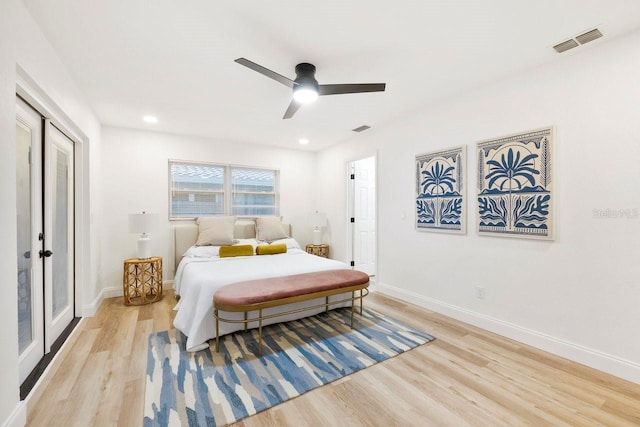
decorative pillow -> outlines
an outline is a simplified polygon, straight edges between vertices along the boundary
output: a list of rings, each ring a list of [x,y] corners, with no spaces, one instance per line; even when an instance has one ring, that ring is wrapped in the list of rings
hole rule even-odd
[[[219,254],[220,258],[228,257],[245,256],[252,256],[254,252],[254,249],[252,245],[235,245],[233,246],[224,246],[220,247]]]
[[[287,246],[284,242],[280,244],[261,245],[256,248],[257,255],[267,255],[285,253],[287,252]]]
[[[198,237],[196,242],[196,246],[201,246],[212,245],[216,246],[231,245],[235,242],[233,237],[234,229],[235,217],[231,216],[226,217],[200,217],[197,219],[198,229]]]
[[[220,246],[191,246],[183,255],[184,257],[199,258],[208,258],[215,257],[219,256],[219,252]]]
[[[285,231],[281,221],[281,217],[263,217],[261,218],[256,218],[256,236],[257,240],[272,242],[272,241],[284,238],[289,237]]]

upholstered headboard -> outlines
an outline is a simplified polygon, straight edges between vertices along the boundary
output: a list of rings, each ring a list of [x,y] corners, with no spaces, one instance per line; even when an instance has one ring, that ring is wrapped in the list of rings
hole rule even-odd
[[[191,222],[178,223],[173,226],[174,232],[174,259],[176,271],[178,265],[181,260],[183,255],[189,248],[195,244],[198,236],[198,226],[195,222]],[[234,238],[238,239],[251,238],[256,238],[255,226],[255,222],[251,220],[244,220],[240,219],[235,221],[234,232]],[[290,237],[291,235],[291,228],[290,224],[283,224],[285,230]]]

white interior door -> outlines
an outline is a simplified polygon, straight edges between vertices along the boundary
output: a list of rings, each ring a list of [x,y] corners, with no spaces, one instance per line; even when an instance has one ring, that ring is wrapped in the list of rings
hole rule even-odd
[[[353,187],[353,244],[352,242],[354,267],[374,277],[376,269],[376,180],[375,157],[370,157],[352,162]]]
[[[45,126],[45,213],[44,217],[45,239],[45,249],[50,251],[52,255],[45,258],[44,272],[45,284],[45,303],[46,352],[74,318],[74,188],[73,181],[74,149],[73,142],[48,121]]]
[[[18,98],[16,109],[16,161],[17,243],[18,329],[19,351],[19,378],[21,384],[45,354],[44,327],[43,263],[39,257],[39,252],[42,248],[42,242],[39,238],[42,232],[42,177],[41,173],[42,121],[41,116],[24,102]]]

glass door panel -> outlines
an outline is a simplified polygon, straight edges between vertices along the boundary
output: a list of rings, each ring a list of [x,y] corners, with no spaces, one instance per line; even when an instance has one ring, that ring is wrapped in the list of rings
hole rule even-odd
[[[17,241],[17,289],[19,360],[19,378],[21,384],[44,355],[45,347],[44,339],[43,288],[43,271],[39,256],[39,252],[42,246],[39,237],[42,230],[42,197],[41,174],[42,120],[39,114],[18,98],[16,106],[16,187]]]
[[[19,353],[23,352],[33,340],[33,321],[32,316],[33,312],[32,289],[33,285],[31,271],[32,266],[31,257],[31,238],[32,232],[31,221],[32,217],[31,196],[31,169],[29,161],[31,153],[31,131],[22,124],[16,124],[17,155],[17,182],[17,240],[18,288],[18,317],[19,339]]]
[[[68,268],[70,255],[69,252],[69,220],[70,212],[68,211],[69,203],[68,180],[68,156],[62,151],[54,147],[54,160],[55,168],[54,172],[55,178],[54,189],[55,195],[54,200],[53,221],[53,243],[52,248],[55,255],[53,258],[53,296],[52,300],[53,304],[53,317],[54,319],[62,313],[69,305],[70,301],[68,293],[69,273]]]
[[[47,323],[47,349],[51,346],[73,319],[74,315],[73,299],[74,285],[74,227],[73,142],[50,123],[46,123],[45,166],[46,179],[45,192],[45,247],[52,251],[52,256],[45,258],[45,301],[52,301],[45,308]]]

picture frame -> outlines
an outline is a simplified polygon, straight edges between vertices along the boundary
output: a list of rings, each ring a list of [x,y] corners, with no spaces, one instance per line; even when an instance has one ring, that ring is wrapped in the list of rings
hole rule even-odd
[[[461,234],[466,234],[466,146],[460,146],[451,148],[415,155],[416,181],[415,192],[416,196],[415,213],[415,226],[417,231],[428,231]]]
[[[547,127],[477,142],[477,231],[479,235],[548,240],[554,240],[554,215],[553,186],[555,131],[554,125]]]

